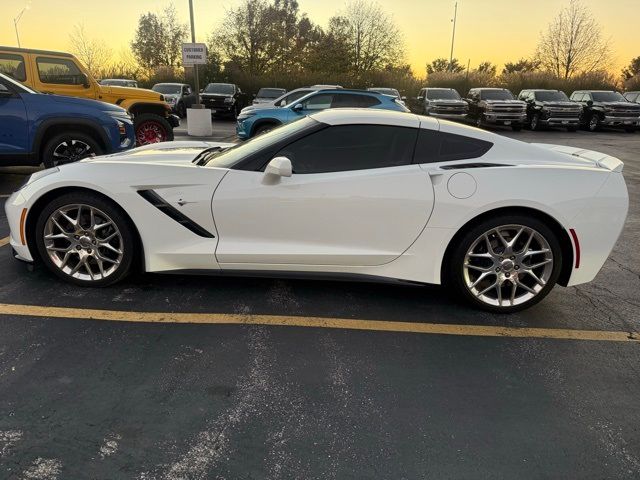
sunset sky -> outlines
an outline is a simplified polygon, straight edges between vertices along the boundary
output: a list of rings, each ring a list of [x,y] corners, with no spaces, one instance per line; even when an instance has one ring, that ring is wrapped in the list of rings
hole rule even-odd
[[[159,11],[170,2],[165,0],[30,0],[0,0],[0,44],[13,46],[17,44],[12,20],[26,4],[31,4],[18,25],[23,47],[59,50],[69,50],[68,32],[75,24],[82,23],[90,36],[105,40],[116,55],[127,47],[133,36],[139,15],[148,11]],[[454,54],[464,65],[470,59],[472,68],[483,61],[488,60],[502,67],[504,62],[531,55],[535,48],[539,34],[569,0],[459,0],[456,42]],[[391,15],[404,35],[406,58],[417,74],[423,75],[427,60],[449,56],[454,0],[378,0],[379,4]],[[603,27],[605,35],[611,37],[614,54],[614,68],[615,74],[634,57],[640,56],[639,0],[583,0]],[[238,4],[239,0],[194,0],[196,15],[196,35],[202,42],[224,16],[225,10]],[[300,7],[314,22],[324,26],[330,17],[340,11],[345,5],[345,0],[299,0]],[[188,22],[188,0],[174,0],[174,4],[184,21]]]

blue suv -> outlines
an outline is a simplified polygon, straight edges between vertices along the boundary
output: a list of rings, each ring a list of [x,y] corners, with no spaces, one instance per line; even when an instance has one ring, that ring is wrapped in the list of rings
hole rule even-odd
[[[38,165],[42,163],[48,168],[61,164],[76,161],[89,156],[122,151],[132,147],[135,142],[133,122],[126,110],[117,106],[93,100],[54,95],[42,94],[27,87],[5,75],[0,74],[0,165]]]
[[[270,108],[244,111],[238,116],[236,128],[237,136],[242,139],[247,139],[277,127],[318,111],[330,108],[372,108],[408,112],[408,109],[393,97],[373,92],[356,90],[336,89],[329,90],[319,90],[308,94],[281,108]]]

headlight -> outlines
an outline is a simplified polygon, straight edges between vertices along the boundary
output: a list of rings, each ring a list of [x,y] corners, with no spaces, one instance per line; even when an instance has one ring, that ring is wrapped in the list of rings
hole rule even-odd
[[[132,119],[131,115],[127,112],[123,110],[124,111],[116,111],[110,110],[112,111],[106,111],[105,113],[118,121],[122,121],[124,122],[131,123]]]
[[[243,121],[247,119],[256,115],[256,113],[254,112],[246,112],[242,113],[242,111],[239,116],[237,118],[238,121]]]
[[[166,102],[172,104],[176,103],[176,98],[174,97],[168,97],[166,101],[168,101]]]
[[[235,99],[232,97],[226,97],[225,96],[224,103],[234,103]]]

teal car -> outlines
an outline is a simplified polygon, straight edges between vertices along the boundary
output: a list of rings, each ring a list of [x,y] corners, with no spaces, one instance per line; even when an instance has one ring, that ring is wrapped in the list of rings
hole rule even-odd
[[[270,130],[280,125],[288,123],[321,110],[332,108],[373,108],[405,112],[409,112],[408,108],[401,103],[398,99],[391,96],[369,91],[337,89],[314,91],[281,108],[269,108],[242,112],[237,119],[236,130],[237,136],[241,139],[247,139]]]

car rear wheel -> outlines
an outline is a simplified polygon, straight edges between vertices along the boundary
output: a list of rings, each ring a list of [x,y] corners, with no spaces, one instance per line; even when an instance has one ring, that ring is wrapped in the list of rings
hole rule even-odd
[[[254,136],[257,136],[268,132],[276,127],[278,125],[272,124],[262,124],[257,127],[254,132]]]
[[[526,309],[543,299],[555,285],[561,270],[562,261],[560,245],[553,231],[538,219],[522,215],[504,215],[479,223],[465,232],[453,251],[447,264],[448,282],[463,299],[481,309],[496,313],[508,313]]]
[[[77,161],[89,157],[103,154],[103,149],[95,139],[85,133],[72,131],[67,133],[56,135],[47,142],[42,152],[42,162],[45,168],[50,168],[60,165]]]
[[[172,127],[165,118],[155,114],[146,113],[144,114],[136,115],[134,119],[134,124],[136,139],[136,143],[138,146],[173,140],[174,136]]]
[[[596,114],[592,114],[589,120],[588,125],[588,130],[592,132],[594,132],[600,129],[600,117]]]
[[[135,241],[129,221],[118,207],[111,202],[95,194],[77,192],[60,196],[49,203],[39,215],[36,226],[36,243],[39,254],[45,265],[57,276],[69,282],[83,286],[104,286],[112,284],[124,278],[130,271],[134,255]]]

